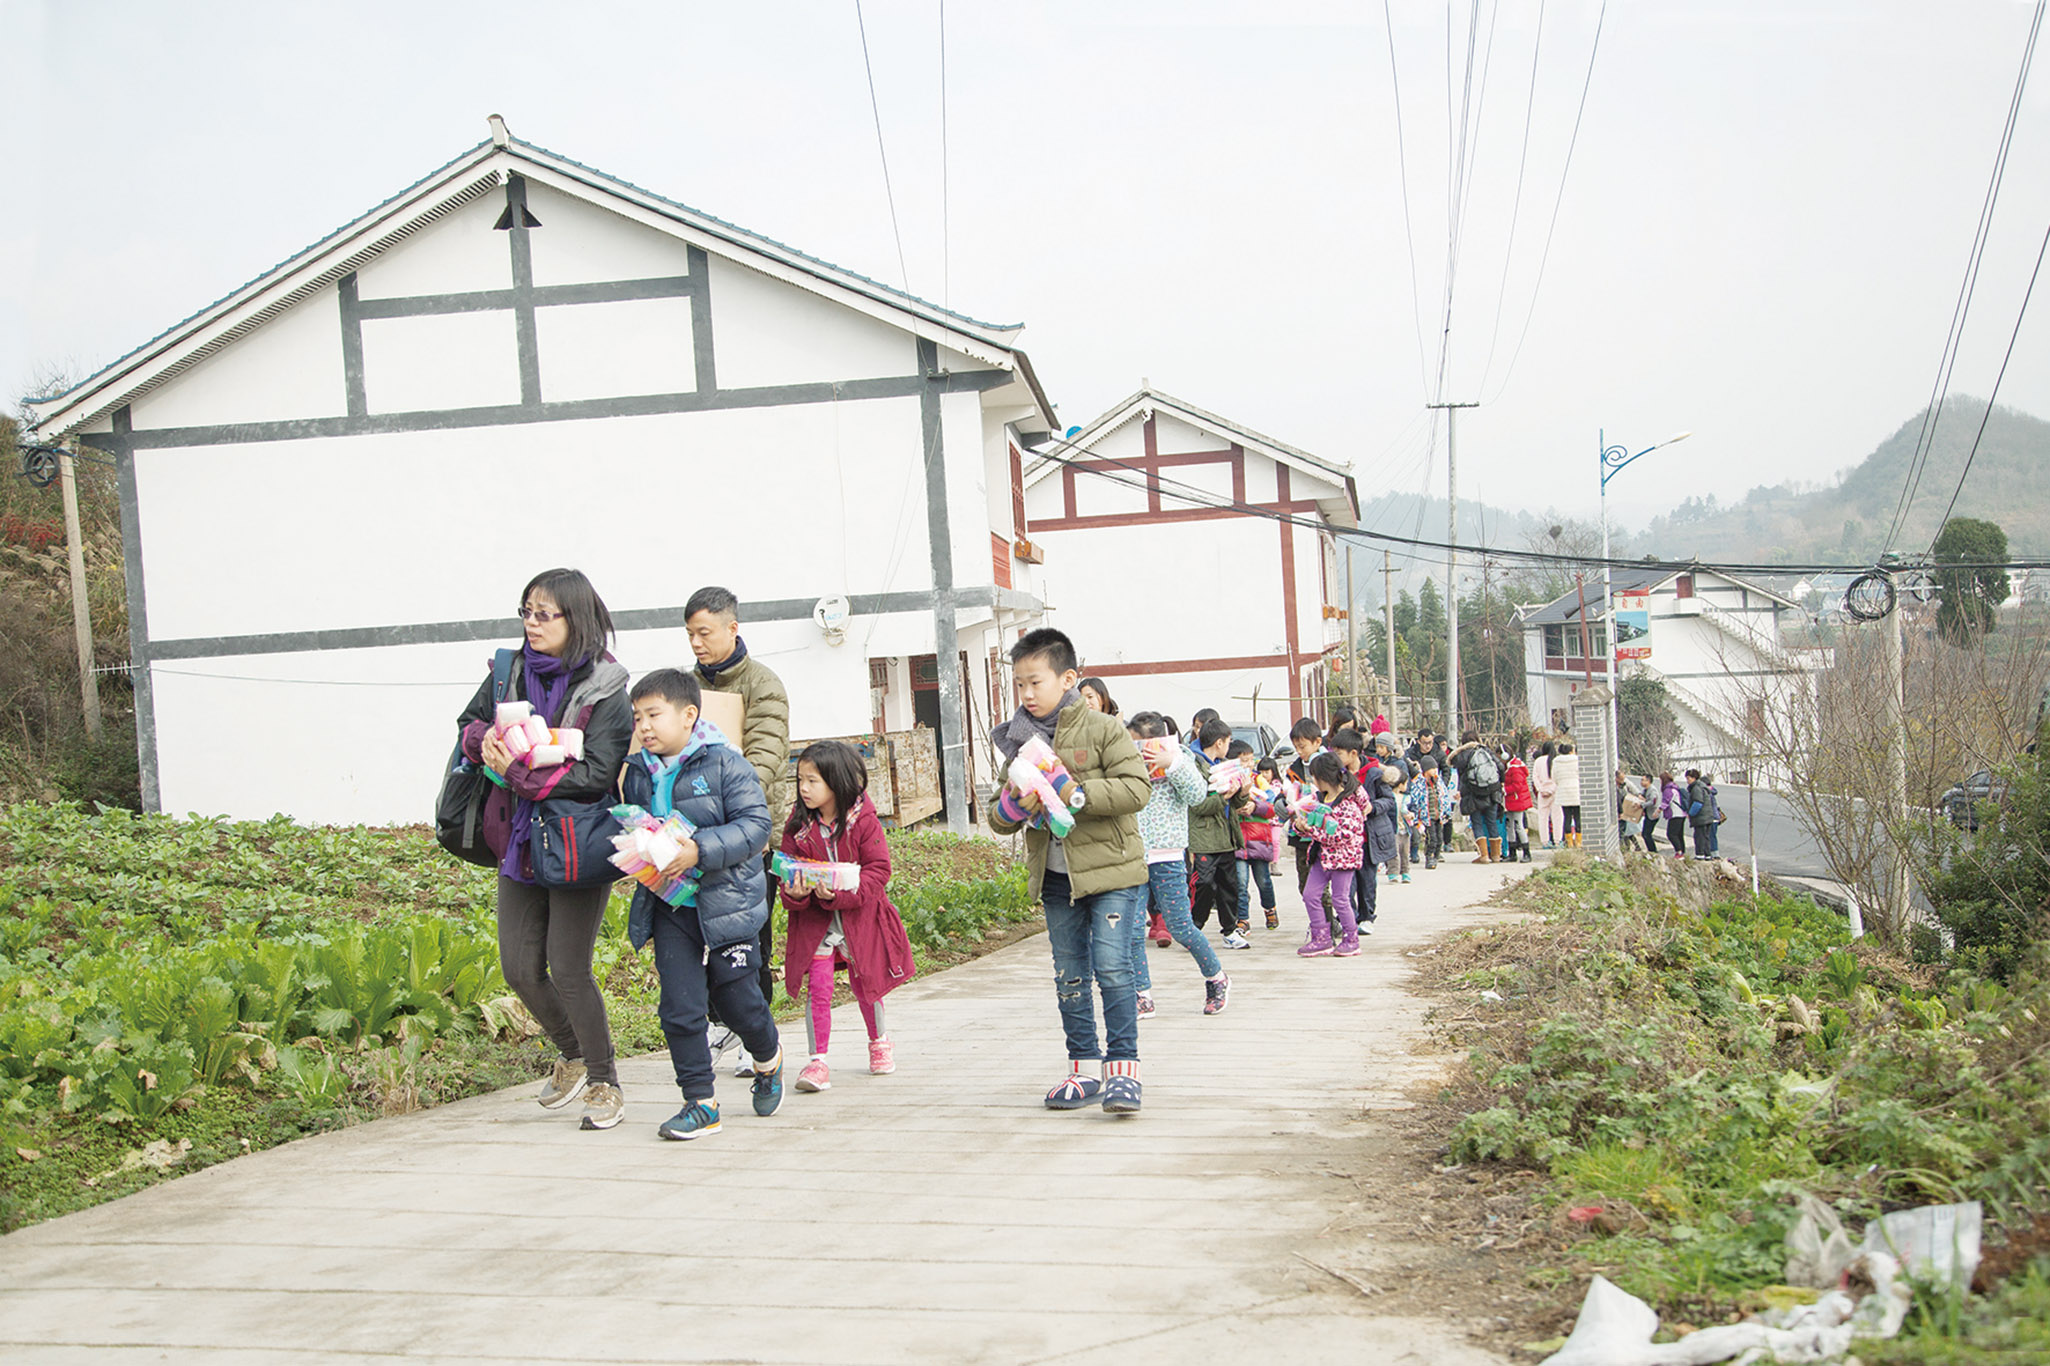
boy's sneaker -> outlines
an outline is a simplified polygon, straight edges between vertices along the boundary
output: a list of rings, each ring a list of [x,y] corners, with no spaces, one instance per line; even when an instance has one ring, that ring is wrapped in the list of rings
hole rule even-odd
[[[871,1075],[886,1075],[894,1073],[895,1067],[892,1042],[887,1037],[871,1039],[869,1043],[870,1071]]]
[[[1222,937],[1222,943],[1227,947],[1237,950],[1247,950],[1251,948],[1251,944],[1240,931],[1236,930]]]
[[[1399,882],[1406,884],[1411,882],[1411,876],[1405,873],[1400,876]]]
[[[1075,1074],[1071,1074],[1046,1094],[1045,1101],[1046,1108],[1063,1111],[1080,1109],[1099,1099],[1103,1093],[1103,1084],[1098,1078]]]
[[[538,1103],[545,1108],[558,1109],[568,1104],[584,1092],[588,1083],[586,1064],[580,1059],[557,1058],[551,1076],[544,1083],[537,1097]]]
[[[1144,1019],[1153,1017],[1156,1012],[1156,1007],[1150,992],[1142,991],[1137,994],[1137,1018]]]
[[[680,1112],[657,1127],[660,1138],[671,1140],[689,1140],[720,1131],[721,1125],[719,1108],[716,1101],[704,1100],[686,1104]]]
[[[1274,930],[1279,928],[1278,910],[1270,907],[1265,909],[1265,924],[1267,929]]]
[[[736,1049],[732,1076],[739,1078],[752,1078],[756,1071],[754,1064],[744,1046]]]
[[[584,1130],[607,1130],[621,1123],[624,1109],[623,1096],[617,1085],[599,1082],[589,1084],[584,1093],[584,1107],[579,1127]]]
[[[824,1058],[814,1056],[801,1071],[795,1084],[797,1090],[810,1093],[821,1092],[831,1088],[829,1068]]]
[[[780,1048],[771,1068],[766,1071],[749,1068],[753,1076],[752,1097],[754,1112],[761,1117],[773,1116],[782,1104],[784,1090],[782,1079],[784,1068],[784,1055]]]
[[[1230,985],[1230,978],[1227,974],[1213,981],[1205,979],[1205,1000],[1203,1012],[1206,1016],[1221,1013],[1227,1008]]]
[[[1138,1078],[1124,1075],[1114,1075],[1104,1083],[1101,1106],[1106,1113],[1117,1114],[1137,1114],[1141,1108],[1142,1084]]]

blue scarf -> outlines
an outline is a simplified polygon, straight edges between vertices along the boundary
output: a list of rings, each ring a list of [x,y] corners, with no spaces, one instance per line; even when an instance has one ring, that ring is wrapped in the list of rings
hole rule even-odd
[[[724,744],[737,750],[714,723],[699,717],[686,744],[675,756],[662,756],[644,749],[635,756],[650,774],[652,787],[648,813],[658,819],[667,817],[674,809],[674,786],[684,762],[699,752],[713,745]]]
[[[537,651],[528,643],[523,648],[524,689],[538,714],[553,728],[559,724],[573,674],[589,661],[570,662]],[[502,874],[522,882],[529,881],[525,865],[531,838],[531,823],[537,805],[524,797],[515,801],[506,853],[500,865]]]

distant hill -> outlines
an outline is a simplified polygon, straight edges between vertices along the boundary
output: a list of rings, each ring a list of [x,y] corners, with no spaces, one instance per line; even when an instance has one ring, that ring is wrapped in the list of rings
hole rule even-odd
[[[1671,560],[1868,564],[1881,552],[1922,430],[1923,416],[1919,412],[1832,486],[1761,485],[1738,497],[1691,499],[1631,537],[1631,548]],[[1995,405],[1953,515],[1985,518],[2003,527],[2016,556],[2050,556],[2050,493],[2044,481],[2050,470],[2050,421]],[[1958,395],[1943,404],[1919,487],[1893,548],[1904,553],[1924,552],[1934,538],[1987,406],[1985,401]]]

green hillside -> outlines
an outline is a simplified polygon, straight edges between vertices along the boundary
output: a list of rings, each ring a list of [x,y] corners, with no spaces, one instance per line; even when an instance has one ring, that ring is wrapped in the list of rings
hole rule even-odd
[[[1832,487],[1758,486],[1736,500],[1690,499],[1673,513],[1653,520],[1646,534],[1631,537],[1632,548],[1644,546],[1664,559],[1702,558],[1729,561],[1867,564],[1882,550],[1924,424],[1918,412]],[[2050,556],[2050,497],[2043,480],[2050,467],[2050,423],[2014,409],[1994,406],[1954,515],[1984,518],[2003,526],[2015,556]],[[1892,548],[1909,554],[1928,549],[1986,410],[1985,401],[1959,395],[1942,405],[1918,491]]]

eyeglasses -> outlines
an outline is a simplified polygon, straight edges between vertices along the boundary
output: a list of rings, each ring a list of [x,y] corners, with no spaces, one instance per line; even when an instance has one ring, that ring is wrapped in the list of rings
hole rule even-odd
[[[521,621],[536,624],[544,624],[565,617],[565,613],[558,611],[550,611],[521,607],[516,614]]]

